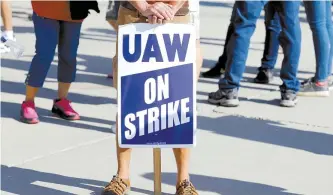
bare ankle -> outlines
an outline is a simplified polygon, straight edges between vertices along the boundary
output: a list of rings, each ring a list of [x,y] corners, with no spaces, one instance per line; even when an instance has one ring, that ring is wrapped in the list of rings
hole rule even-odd
[[[34,102],[34,98],[30,98],[26,97],[25,100],[25,102]]]
[[[122,171],[118,171],[117,176],[118,174],[118,177],[125,180],[129,180],[129,173],[127,172]]]
[[[177,184],[178,184],[185,180],[189,180],[189,175],[178,175],[177,180]]]

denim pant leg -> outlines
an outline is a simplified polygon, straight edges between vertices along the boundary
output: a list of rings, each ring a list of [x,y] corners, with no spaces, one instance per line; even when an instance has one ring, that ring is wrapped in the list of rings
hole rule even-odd
[[[234,20],[236,11],[236,7],[235,4],[234,4],[231,17],[230,19],[230,23],[228,27],[227,35],[226,35],[224,47],[223,52],[223,54],[219,57],[218,62],[219,62],[218,64],[222,66],[224,66],[224,67],[220,67],[220,68],[224,68],[225,70],[225,63],[226,65],[227,59],[227,46],[229,42],[231,35],[233,34],[234,28],[232,21]]]
[[[280,1],[275,3],[276,4],[279,15],[282,28],[279,39],[281,45],[283,49],[284,57],[280,74],[280,78],[282,79],[283,83],[280,87],[282,89],[287,89],[292,90],[297,92],[299,89],[299,82],[297,78],[297,74],[299,62],[301,46],[301,31],[299,17],[299,13],[300,1]]]
[[[39,16],[34,12],[32,18],[33,20],[36,39],[35,50],[36,48],[35,55],[32,61],[25,83],[27,85],[38,88],[43,86],[46,77],[49,69],[53,60],[55,53],[55,49],[57,45],[58,41],[59,29],[59,21],[51,19],[44,18]]]
[[[58,69],[58,81],[60,82],[67,83],[71,83],[75,80],[76,72],[77,59],[77,54],[79,43],[81,27],[82,23],[70,22],[61,22],[60,25],[60,32],[58,50],[58,56],[59,60]]]
[[[326,23],[327,19],[326,8],[326,1],[323,1],[304,1],[305,8],[308,22],[312,31],[314,47],[315,51],[316,59],[316,68],[315,81],[325,81],[328,74],[328,69],[327,71],[329,61],[330,47],[329,36]]]
[[[326,23],[329,36],[330,42],[330,49],[328,65],[328,75],[329,77],[332,73],[333,75],[332,69],[333,63],[332,59],[333,61],[333,29],[332,14],[331,10],[332,2],[331,0],[327,1],[326,2],[326,17],[327,19]]]
[[[274,6],[274,2],[268,2],[265,7],[265,25],[266,29],[265,46],[262,60],[261,61],[261,68],[270,69],[274,69],[277,60],[279,47],[279,35],[281,31],[281,28],[279,16]]]
[[[234,32],[231,36],[229,42],[227,46],[227,53],[228,57],[226,67],[225,77],[219,81],[219,85],[220,89],[224,89],[239,88],[242,76],[245,69],[248,52],[250,41],[256,27],[256,20],[260,17],[260,13],[263,8],[265,1],[235,1],[236,9],[235,18],[233,22],[234,28]]]

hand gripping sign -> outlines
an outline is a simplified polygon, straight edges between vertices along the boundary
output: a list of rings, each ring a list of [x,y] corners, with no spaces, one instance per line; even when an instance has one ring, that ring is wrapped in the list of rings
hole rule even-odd
[[[119,102],[118,109],[118,139],[120,147],[127,148],[145,147],[154,148],[178,148],[193,147],[195,143],[196,115],[196,66],[195,62],[196,58],[196,44],[195,27],[190,24],[171,24],[159,25],[141,24],[130,24],[119,27],[118,40],[118,98]]]

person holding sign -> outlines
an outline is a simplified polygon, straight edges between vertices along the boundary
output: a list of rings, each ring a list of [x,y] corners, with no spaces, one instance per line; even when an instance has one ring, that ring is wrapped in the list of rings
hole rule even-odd
[[[188,2],[177,0],[179,1],[137,1],[124,1],[122,2],[119,10],[117,23],[119,26],[134,23],[149,23],[153,24],[172,23],[181,23],[185,24],[191,22],[191,20]],[[130,188],[130,175],[129,171],[131,154],[132,150],[129,148],[120,148],[119,143],[117,138],[117,149],[118,169],[116,174],[108,185],[103,189],[102,195],[126,195]],[[189,179],[189,170],[190,150],[186,148],[174,148],[174,153],[177,165],[178,172],[176,186],[176,195],[198,195],[198,193]],[[118,74],[118,58],[117,56],[121,50],[119,52],[117,47],[116,55],[113,59],[113,70],[114,82],[113,86],[117,88]],[[117,124],[117,134],[121,133],[120,132]],[[165,77],[160,79],[164,80],[168,77],[166,74]]]

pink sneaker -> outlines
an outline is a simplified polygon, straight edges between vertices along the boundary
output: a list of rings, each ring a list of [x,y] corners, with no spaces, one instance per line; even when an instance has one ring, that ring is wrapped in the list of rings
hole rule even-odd
[[[39,123],[38,115],[36,111],[34,102],[32,101],[24,101],[21,106],[21,121],[24,123],[31,124],[35,124]]]
[[[52,109],[52,113],[53,113],[61,118],[65,119],[66,120],[79,120],[80,118],[79,114],[75,111],[74,110],[71,106],[71,102],[67,99],[57,99],[59,100],[54,100],[54,104]]]

